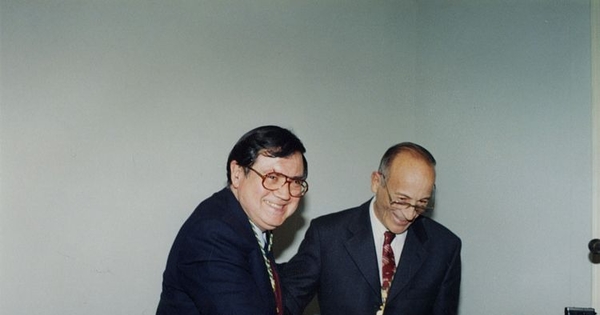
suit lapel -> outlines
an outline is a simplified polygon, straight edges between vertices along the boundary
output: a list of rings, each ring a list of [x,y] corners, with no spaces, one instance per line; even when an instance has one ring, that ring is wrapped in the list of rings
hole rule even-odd
[[[420,220],[415,221],[409,229],[402,253],[401,258],[396,271],[390,291],[388,299],[391,301],[408,285],[426,259],[428,253],[424,246],[427,237]]]
[[[255,235],[248,217],[243,210],[241,206],[233,194],[229,189],[225,188],[221,191],[226,199],[227,205],[226,209],[231,209],[231,220],[237,222],[239,227],[238,231],[241,239],[248,240],[251,244],[252,249],[249,253],[250,272],[251,272],[257,286],[260,290],[260,294],[269,306],[269,308],[275,310],[275,302],[273,292],[268,273],[260,247]],[[274,261],[273,252],[268,253],[268,257]]]
[[[354,217],[354,221],[349,223],[348,228],[349,232],[349,236],[345,244],[345,248],[352,259],[375,294],[380,295],[380,284],[377,260],[373,258],[376,254],[370,220],[369,211],[370,201],[359,207],[358,215]]]

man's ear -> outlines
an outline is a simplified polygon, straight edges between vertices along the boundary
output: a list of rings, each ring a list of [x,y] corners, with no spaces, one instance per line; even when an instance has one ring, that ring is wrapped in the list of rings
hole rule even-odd
[[[231,161],[229,166],[230,170],[230,174],[231,178],[230,179],[233,187],[236,188],[238,187],[241,179],[245,174],[244,167],[240,166],[237,162],[238,161],[232,160],[234,161]]]
[[[374,194],[376,194],[379,186],[380,186],[381,175],[379,172],[375,171],[371,173],[371,189]]]

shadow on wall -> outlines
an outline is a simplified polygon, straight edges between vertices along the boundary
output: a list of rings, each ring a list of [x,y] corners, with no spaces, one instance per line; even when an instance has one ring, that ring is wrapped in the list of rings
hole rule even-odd
[[[319,315],[320,313],[320,311],[318,305],[317,299],[316,298],[308,305],[303,314],[306,315]]]
[[[589,253],[589,259],[592,263],[597,264],[599,264],[600,262],[600,254],[597,254]]]
[[[273,249],[276,259],[279,263],[280,253],[284,252],[296,239],[300,240],[305,236],[298,232],[310,221],[304,218],[305,201],[306,195],[301,201],[295,213],[291,216],[279,227],[274,231]]]

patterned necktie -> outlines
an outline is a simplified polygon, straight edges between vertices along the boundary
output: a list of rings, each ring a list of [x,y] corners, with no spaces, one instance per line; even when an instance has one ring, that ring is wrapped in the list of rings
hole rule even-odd
[[[270,282],[274,293],[276,308],[276,315],[283,315],[284,310],[283,309],[282,293],[281,292],[280,282],[275,266],[274,258],[272,252],[273,235],[272,231],[268,231],[264,246],[261,245],[260,237],[253,228],[254,233],[259,245],[266,267]],[[251,225],[253,223],[250,221]]]
[[[283,315],[283,303],[279,277],[275,267],[275,263],[273,254],[271,248],[272,250],[273,235],[272,231],[269,231],[267,241],[268,243],[266,253],[269,263],[267,267],[273,289],[276,302],[276,311],[278,315]]]
[[[387,299],[387,295],[395,272],[396,267],[394,255],[391,245],[392,240],[394,239],[396,235],[390,231],[386,231],[384,235],[384,240],[382,256],[382,286],[381,290],[383,302],[384,306]]]

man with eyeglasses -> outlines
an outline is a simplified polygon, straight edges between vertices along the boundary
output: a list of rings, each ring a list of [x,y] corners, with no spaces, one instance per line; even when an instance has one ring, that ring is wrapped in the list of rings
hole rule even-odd
[[[157,311],[157,315],[242,314],[282,315],[284,311],[280,283],[271,248],[272,242],[272,230],[283,224],[286,219],[295,212],[301,199],[308,190],[307,177],[307,162],[304,156],[305,149],[301,141],[289,130],[275,126],[263,126],[252,130],[241,137],[230,152],[227,164],[227,187],[200,203],[181,228],[171,249],[163,276],[162,291]]]
[[[296,255],[287,263],[280,266],[287,314],[300,315],[311,300],[317,294],[321,315],[365,315],[372,314],[431,315],[457,315],[461,275],[461,240],[447,228],[422,214],[432,210],[435,185],[435,159],[425,148],[413,143],[405,142],[393,146],[386,151],[380,163],[379,170],[371,174],[371,187],[374,197],[360,206],[314,219],[310,225]]]

